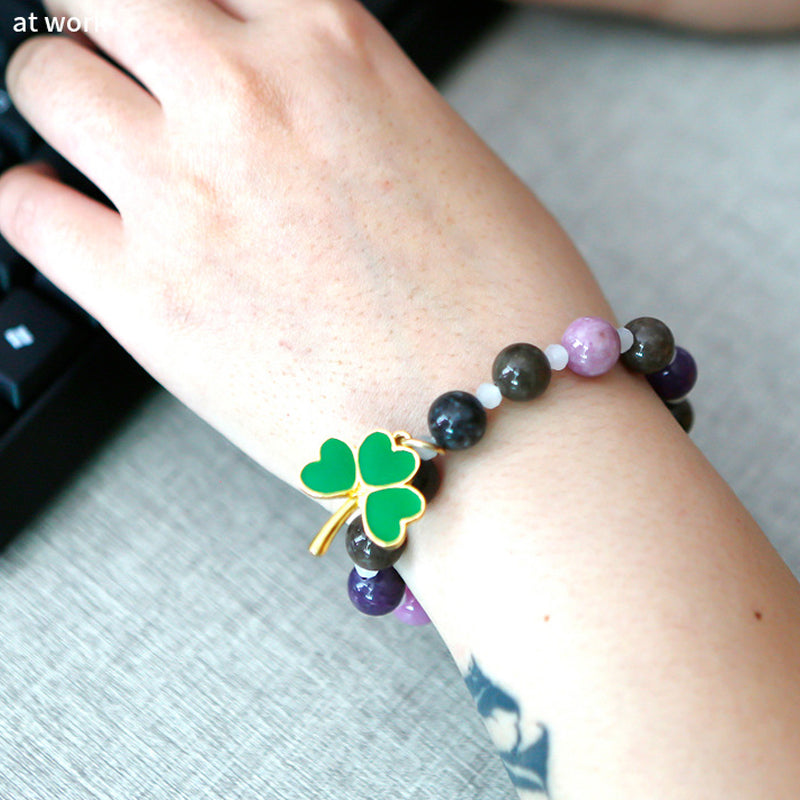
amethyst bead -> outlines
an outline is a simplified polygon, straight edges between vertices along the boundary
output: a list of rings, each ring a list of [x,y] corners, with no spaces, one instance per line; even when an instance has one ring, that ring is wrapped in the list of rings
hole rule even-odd
[[[408,587],[406,587],[405,594],[400,604],[393,612],[396,617],[406,624],[414,626],[429,624],[431,620],[417,599]]]
[[[354,568],[350,573],[348,580],[348,593],[351,601],[356,608],[363,613],[372,616],[381,616],[389,613],[397,607],[403,599],[405,591],[405,583],[395,569],[391,567],[380,571],[371,578],[363,578]]]
[[[467,392],[461,391],[450,391],[438,397],[431,406],[428,413],[428,423],[430,432],[436,444],[445,449],[458,450],[467,448],[477,443],[485,433],[487,422],[486,411],[477,398]]]
[[[648,381],[663,401],[676,401],[686,396],[691,390],[696,382],[698,373],[696,364],[694,359],[688,351],[681,347],[676,347],[674,360],[664,370],[646,375]]]
[[[620,357],[620,339],[616,328],[605,320],[595,317],[581,317],[571,323],[562,337],[562,343],[569,355],[568,367],[577,374],[591,377],[607,373]]]

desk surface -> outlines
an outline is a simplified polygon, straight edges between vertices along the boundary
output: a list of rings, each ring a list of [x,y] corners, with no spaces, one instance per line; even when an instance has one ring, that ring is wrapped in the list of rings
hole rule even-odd
[[[457,673],[435,632],[353,614],[342,586],[348,560],[340,547],[319,562],[309,562],[304,545],[323,515],[316,506],[271,478],[169,396],[160,393],[145,405],[35,524],[16,540],[0,563],[0,793],[3,800],[147,800],[425,798],[510,800],[515,796]],[[800,411],[800,338],[797,333],[800,298],[800,41],[717,41],[607,20],[526,9],[510,16],[470,54],[443,86],[447,97],[553,210],[589,260],[621,319],[646,313],[665,317],[700,362],[695,440],[764,527],[796,575],[800,575]],[[393,677],[381,686],[363,665]]]

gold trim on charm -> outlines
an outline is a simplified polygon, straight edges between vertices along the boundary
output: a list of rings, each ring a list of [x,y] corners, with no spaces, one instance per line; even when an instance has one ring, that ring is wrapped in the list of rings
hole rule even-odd
[[[396,444],[401,446],[431,451],[439,455],[444,455],[446,450],[433,443],[423,440],[417,439],[413,437],[405,431],[399,431],[394,433],[393,437]]]
[[[373,488],[363,482],[358,456],[360,448],[353,448],[340,440],[336,440],[350,449],[355,459],[356,475],[355,483],[349,490],[339,493],[335,492],[323,494],[310,489],[300,478],[306,493],[319,498],[330,499],[341,497],[344,501],[343,505],[326,521],[309,545],[308,549],[310,553],[316,556],[324,555],[338,532],[352,515],[357,511]],[[422,460],[416,449],[423,449],[442,454],[444,450],[429,442],[413,438],[406,431],[399,431],[392,434],[388,431],[379,429],[369,434],[382,433],[393,443],[393,449],[403,449],[414,456],[417,465],[414,475]],[[404,524],[396,541],[388,543],[378,539],[369,528],[365,518],[365,533],[377,545],[391,550],[402,545],[407,535],[406,528],[409,523],[421,518],[426,508],[424,496],[410,485],[410,478],[407,484],[404,480],[403,485],[412,490],[420,497],[421,503],[420,513]]]
[[[325,554],[337,533],[347,520],[358,508],[358,497],[354,495],[348,497],[347,502],[338,509],[321,528],[308,547],[310,553],[316,556],[320,556]]]

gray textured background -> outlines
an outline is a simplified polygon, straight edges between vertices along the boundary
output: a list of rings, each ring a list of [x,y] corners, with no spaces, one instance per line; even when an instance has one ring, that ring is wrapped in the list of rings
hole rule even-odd
[[[436,633],[352,613],[341,584],[348,568],[342,547],[312,564],[304,549],[322,514],[316,507],[260,470],[174,400],[161,393],[137,413],[51,508],[12,545],[0,562],[0,799],[9,800],[64,798],[131,800],[428,798],[510,800],[514,795],[454,667]],[[623,22],[525,9],[512,15],[475,48],[444,84],[444,93],[559,217],[593,267],[621,319],[648,313],[665,318],[700,362],[695,439],[758,519],[795,572],[800,576],[800,539],[794,527],[800,508],[798,273],[800,254],[800,40],[726,41],[687,36]]]

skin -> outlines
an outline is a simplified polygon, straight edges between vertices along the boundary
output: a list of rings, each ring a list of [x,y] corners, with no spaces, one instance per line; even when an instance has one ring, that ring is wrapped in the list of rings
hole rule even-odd
[[[612,11],[672,25],[709,31],[736,34],[757,32],[764,33],[775,33],[800,26],[800,6],[793,0],[702,0],[557,0],[553,5],[590,10]]]
[[[578,315],[613,316],[600,290],[571,243],[542,206],[428,85],[360,5],[342,0],[65,0],[52,12],[106,20],[94,41],[141,81],[142,87],[94,55],[86,41],[41,37],[23,44],[8,66],[8,87],[16,104],[45,137],[96,182],[119,211],[111,211],[65,187],[43,168],[20,166],[0,177],[0,230],[23,254],[102,322],[166,387],[263,465],[291,483],[329,435],[356,442],[374,427],[423,433],[428,405],[441,391],[478,386],[499,349],[512,341],[553,342]],[[448,458],[443,491],[411,540],[400,567],[465,673],[471,660],[514,701],[486,718],[500,750],[546,726],[551,737],[549,795],[564,798],[659,798],[791,798],[800,782],[800,641],[800,590],[747,512],[642,381],[619,367],[598,380],[560,374],[535,407],[503,404],[478,448]],[[693,4],[620,7],[710,25]],[[730,3],[713,18],[716,27],[747,23],[746,3]],[[773,4],[774,20],[792,24],[794,8]]]

